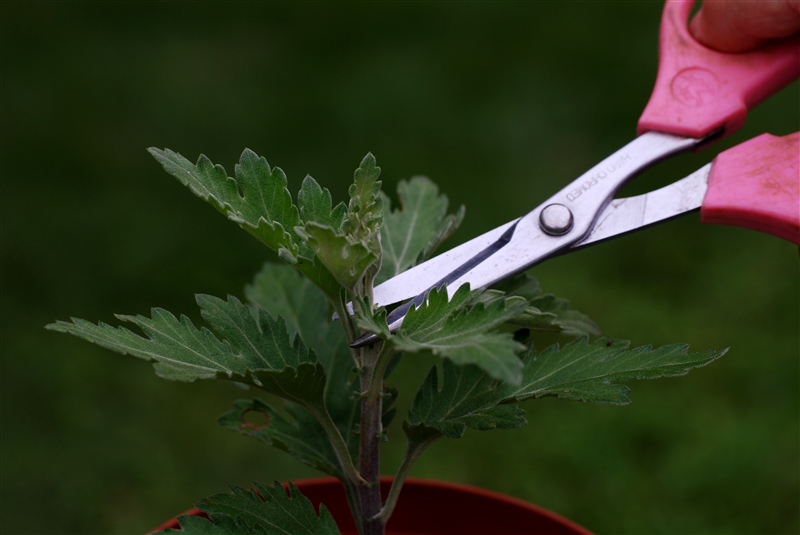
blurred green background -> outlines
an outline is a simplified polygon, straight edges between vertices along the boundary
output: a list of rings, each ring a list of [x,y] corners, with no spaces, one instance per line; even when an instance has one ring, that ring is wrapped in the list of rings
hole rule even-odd
[[[179,384],[156,379],[150,365],[42,328],[49,322],[73,316],[114,323],[113,313],[146,313],[154,305],[198,318],[193,293],[242,295],[242,289],[271,253],[167,175],[145,151],[146,146],[169,147],[194,160],[201,151],[231,171],[242,149],[249,147],[286,171],[294,194],[308,172],[343,200],[354,169],[367,150],[376,154],[387,191],[412,174],[428,174],[449,195],[453,208],[465,203],[468,215],[450,246],[522,214],[631,138],[656,76],[660,2],[403,3],[109,2],[2,2],[2,533],[133,533],[146,531],[230,484],[305,478],[316,474],[284,454],[220,429],[214,420],[244,393],[226,383]],[[411,476],[445,479],[489,488],[543,505],[599,533],[800,533],[799,304],[798,248],[776,238],[737,228],[702,226],[696,214],[651,230],[549,262],[533,270],[544,288],[565,297],[597,321],[605,334],[640,344],[690,343],[693,350],[732,347],[724,358],[683,378],[632,384],[632,406],[595,406],[550,399],[525,403],[530,425],[518,431],[468,432],[461,440],[437,443],[416,465]],[[626,193],[643,192],[690,173],[722,149],[766,131],[782,135],[800,128],[800,90],[796,82],[752,112],[743,131],[704,152],[681,157],[643,175]],[[433,360],[406,359],[392,376],[401,389],[400,407],[406,407]],[[386,474],[393,472],[405,442],[395,424],[384,456]]]

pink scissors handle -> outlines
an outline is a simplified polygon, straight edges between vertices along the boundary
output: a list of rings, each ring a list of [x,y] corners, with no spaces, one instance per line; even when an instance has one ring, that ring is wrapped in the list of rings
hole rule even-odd
[[[800,245],[800,132],[781,137],[764,134],[720,153],[714,160],[708,179],[708,188],[702,204],[700,220],[704,223],[718,223],[749,228],[768,233]]]
[[[638,123],[638,134],[652,130],[699,139],[723,127],[723,137],[743,126],[747,111],[800,76],[800,35],[772,41],[750,52],[731,54],[714,51],[698,43],[691,35],[688,28],[688,19],[695,0],[667,0],[661,20],[659,70],[653,93]]]

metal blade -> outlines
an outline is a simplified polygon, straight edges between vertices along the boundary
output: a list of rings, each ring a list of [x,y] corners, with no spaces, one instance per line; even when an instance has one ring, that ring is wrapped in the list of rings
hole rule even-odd
[[[589,170],[524,217],[505,224],[413,268],[385,282],[374,289],[374,299],[377,306],[387,306],[419,295],[436,284],[457,268],[492,245],[513,225],[518,225],[510,243],[456,281],[447,282],[453,293],[462,283],[469,282],[473,288],[483,287],[524,269],[570,245],[583,239],[589,233],[596,218],[621,186],[645,168],[666,157],[693,147],[699,140],[655,132],[646,132]],[[559,203],[568,207],[574,215],[575,224],[569,232],[561,236],[551,236],[541,231],[538,214],[550,203]]]
[[[614,193],[625,183],[648,166],[668,156],[688,149],[696,145],[700,140],[653,132],[647,132],[604,160],[522,218],[502,226],[410,270],[374,288],[374,301],[380,307],[414,297],[413,301],[393,311],[387,319],[391,332],[399,328],[409,307],[421,305],[431,288],[446,284],[450,298],[460,286],[467,283],[474,289],[488,286],[502,279],[525,270],[550,257],[569,251],[577,243],[592,243],[601,240],[602,232],[590,240],[598,217],[606,212]],[[647,210],[647,198],[638,200],[638,210],[612,209],[609,214],[608,237],[624,232],[613,229],[624,227],[623,223],[614,224],[615,219],[630,219],[629,228],[650,219],[659,220],[672,216],[661,216],[656,209]],[[544,230],[539,217],[550,204],[559,204],[575,221],[563,234],[557,235]],[[359,347],[378,341],[376,335],[368,334],[353,342],[350,347]]]
[[[707,189],[707,183],[712,164],[708,164],[697,171],[680,180],[660,189],[638,196],[613,200],[601,214],[589,235],[583,240],[572,245],[566,253],[612,238],[617,237],[690,212],[700,208]]]

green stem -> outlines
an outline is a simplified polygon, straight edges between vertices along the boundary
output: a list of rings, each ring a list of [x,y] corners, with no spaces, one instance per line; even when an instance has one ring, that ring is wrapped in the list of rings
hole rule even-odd
[[[336,453],[343,471],[351,482],[357,485],[366,483],[359,473],[356,469],[351,458],[345,441],[326,409],[323,407],[321,411],[317,407],[305,406],[309,411],[321,425],[326,433]]]
[[[362,515],[360,520],[363,535],[382,535],[384,531],[384,523],[372,520],[382,508],[379,479],[380,475],[380,451],[382,427],[381,419],[382,415],[382,399],[379,395],[372,398],[366,394],[373,382],[382,378],[376,378],[376,365],[378,358],[375,348],[360,348],[364,371],[360,376],[361,398],[361,416],[359,438],[359,470],[366,483],[359,486],[359,496]]]
[[[392,483],[387,499],[380,512],[371,519],[385,524],[390,517],[395,507],[403,485],[412,465],[423,451],[444,435],[439,433],[425,440],[418,442],[409,440],[405,454]]]
[[[342,297],[344,296],[341,295],[336,299],[331,301],[338,316],[343,326],[348,342],[348,344],[353,342],[358,337],[353,322],[352,317],[349,313]]]
[[[380,350],[375,362],[375,366],[370,378],[369,384],[365,394],[368,400],[373,403],[381,396],[383,390],[383,386],[386,370],[392,358],[397,353],[389,342],[383,341]]]

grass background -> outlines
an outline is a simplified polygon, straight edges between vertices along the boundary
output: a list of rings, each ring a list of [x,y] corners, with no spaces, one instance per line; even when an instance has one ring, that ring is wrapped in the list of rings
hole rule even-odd
[[[149,365],[43,329],[44,324],[71,316],[113,322],[113,313],[146,313],[154,305],[198,318],[193,293],[242,295],[242,289],[271,253],[168,176],[145,151],[147,146],[169,147],[193,159],[202,152],[231,171],[243,147],[249,147],[286,171],[294,194],[308,172],[343,200],[354,169],[367,150],[376,154],[387,191],[413,174],[428,174],[468,215],[451,246],[526,212],[580,173],[631,139],[655,78],[660,2],[561,2],[497,3],[15,2],[2,2],[2,497],[2,533],[141,533],[187,508],[198,498],[255,480],[296,479],[316,475],[284,454],[220,429],[214,421],[242,392],[224,383],[178,384],[156,379]],[[547,399],[525,403],[530,425],[518,431],[468,432],[461,440],[437,443],[416,465],[411,475],[462,482],[504,492],[545,506],[599,533],[796,533],[800,531],[798,250],[789,243],[747,230],[702,225],[693,216],[546,263],[533,271],[545,289],[565,297],[596,320],[607,335],[640,344],[690,343],[694,350],[731,346],[725,358],[684,378],[632,384],[632,405],[620,408]],[[629,193],[647,191],[690,173],[722,149],[764,132],[786,134],[800,127],[800,90],[796,82],[752,112],[744,129],[718,146],[659,166],[625,189]],[[406,359],[392,376],[401,389],[400,407],[407,407],[432,361]],[[384,459],[387,474],[396,466],[404,441],[394,425]]]

